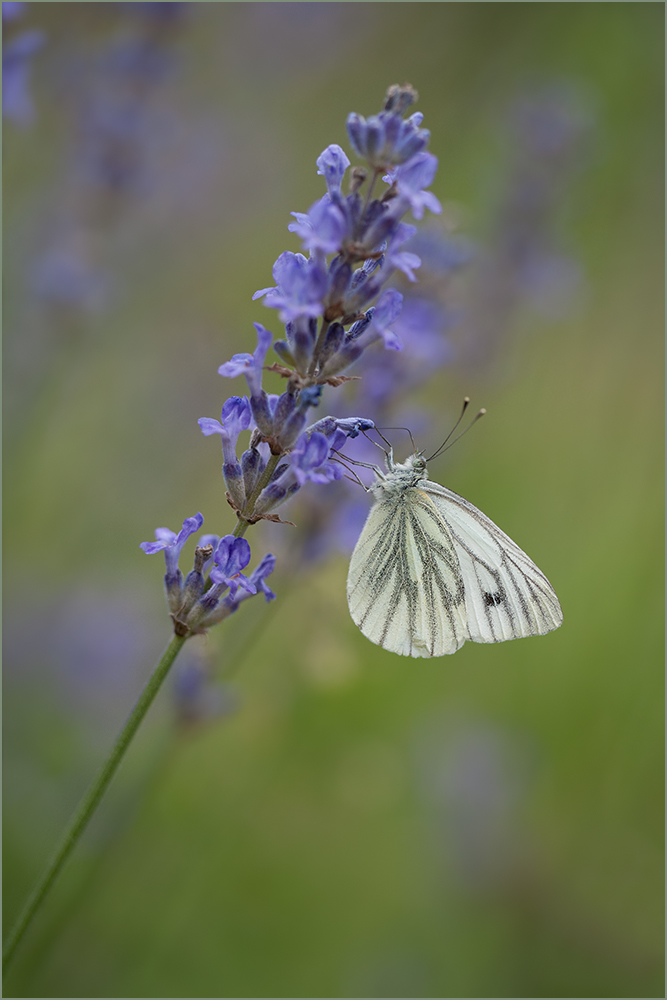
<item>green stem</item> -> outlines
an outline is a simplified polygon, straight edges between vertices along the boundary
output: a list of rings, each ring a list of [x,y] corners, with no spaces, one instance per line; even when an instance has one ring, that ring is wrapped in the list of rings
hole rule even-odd
[[[96,810],[142,720],[150,707],[168,672],[185,641],[185,637],[174,636],[164,653],[138,700],[127,722],[121,731],[108,757],[89,787],[73,816],[44,874],[28,899],[9,935],[3,954],[3,969],[7,968],[17,947],[66,861],[76,845]]]

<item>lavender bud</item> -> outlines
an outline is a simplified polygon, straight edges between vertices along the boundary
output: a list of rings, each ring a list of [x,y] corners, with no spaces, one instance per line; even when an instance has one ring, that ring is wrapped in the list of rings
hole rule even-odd
[[[349,114],[347,121],[347,130],[350,141],[357,155],[364,158],[366,154],[365,137],[365,121],[361,116],[354,112]]]
[[[271,483],[263,490],[255,504],[254,514],[263,514],[268,512],[273,508],[285,501],[288,496],[288,485],[275,482]],[[298,488],[298,483],[294,485]]]
[[[188,613],[195,601],[202,595],[204,588],[204,579],[202,571],[204,564],[211,556],[214,548],[210,545],[201,547],[196,547],[195,551],[194,564],[193,570],[186,576],[185,584],[183,588],[182,605],[179,611],[179,617],[184,618]]]
[[[351,196],[358,191],[365,181],[368,175],[368,172],[366,168],[362,166],[355,166],[351,172],[349,187],[349,192]]]
[[[174,573],[166,573],[164,579],[166,597],[170,613],[175,614],[178,612],[182,604],[183,577],[181,571],[177,569]]]
[[[328,329],[326,334],[325,339],[319,354],[318,362],[321,369],[328,359],[338,350],[342,343],[345,335],[344,326],[340,323],[332,323]]]
[[[227,588],[227,583],[219,583],[212,585],[206,593],[196,602],[187,615],[185,622],[189,631],[194,632],[200,631],[203,619],[217,608],[220,598]]]
[[[245,491],[246,496],[250,497],[263,470],[265,464],[259,451],[254,447],[245,451],[241,457],[241,464],[243,472]]]
[[[260,394],[251,396],[250,402],[253,416],[259,430],[263,436],[270,437],[274,431],[274,424],[269,405],[267,393],[262,389]]]
[[[330,307],[339,304],[344,298],[348,288],[352,275],[352,270],[351,265],[342,258],[342,256],[337,256],[331,263],[329,270],[329,288],[328,301]]]
[[[296,404],[295,393],[287,391],[280,396],[277,402],[274,414],[274,421],[275,433],[280,433],[280,430],[296,408]]]
[[[387,91],[383,107],[383,111],[393,113],[399,115],[403,115],[406,109],[418,101],[418,93],[412,85],[406,83],[403,86],[395,84],[390,86]]]
[[[354,341],[347,341],[340,350],[329,359],[319,373],[320,378],[326,379],[339,374],[347,368],[360,357],[367,345],[365,344],[359,345]]]
[[[346,343],[356,340],[371,322],[374,310],[371,307],[362,318],[352,325],[345,338]]]
[[[224,462],[222,469],[223,475],[227,489],[236,506],[242,509],[245,503],[245,495],[242,470],[238,460],[233,463]]]
[[[312,352],[316,341],[317,329],[317,319],[302,316],[297,318],[293,323],[289,324],[291,328],[288,333],[289,340],[298,372],[306,373],[312,358]]]
[[[273,346],[274,349],[282,361],[291,366],[296,367],[296,362],[286,341],[276,341]]]
[[[303,429],[307,421],[306,411],[299,410],[292,414],[286,423],[279,437],[279,443],[283,450],[289,449],[296,440]]]

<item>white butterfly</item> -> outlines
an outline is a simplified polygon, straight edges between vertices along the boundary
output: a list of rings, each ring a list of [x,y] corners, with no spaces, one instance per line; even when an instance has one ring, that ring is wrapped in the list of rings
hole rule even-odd
[[[387,473],[375,468],[378,479],[370,488],[375,501],[352,555],[346,587],[351,617],[368,639],[392,652],[421,658],[455,653],[467,639],[477,642],[498,642],[521,637],[544,634],[560,626],[563,618],[558,598],[546,577],[522,550],[486,516],[461,496],[427,479],[426,459],[416,453],[404,463],[394,463],[391,451],[386,455]]]

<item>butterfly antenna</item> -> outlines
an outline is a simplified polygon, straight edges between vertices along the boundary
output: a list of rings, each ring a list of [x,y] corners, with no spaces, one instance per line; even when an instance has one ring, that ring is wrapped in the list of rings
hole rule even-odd
[[[466,429],[450,441],[450,439],[460,424],[470,402],[470,398],[465,396],[461,413],[454,426],[442,444],[427,461],[429,462],[437,457],[459,440],[462,436],[470,430],[474,423],[483,416],[486,412],[485,408],[481,408]]]

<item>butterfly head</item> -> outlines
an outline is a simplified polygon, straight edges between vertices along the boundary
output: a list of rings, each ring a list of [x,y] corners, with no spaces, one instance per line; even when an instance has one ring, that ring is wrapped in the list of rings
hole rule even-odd
[[[423,453],[416,453],[409,457],[405,463],[407,467],[420,474],[426,474],[427,464]]]
[[[403,477],[408,473],[410,479],[417,480],[427,477],[427,464],[423,453],[416,451],[413,455],[409,456],[404,463],[395,463],[388,457],[388,465],[390,472],[397,472]]]

